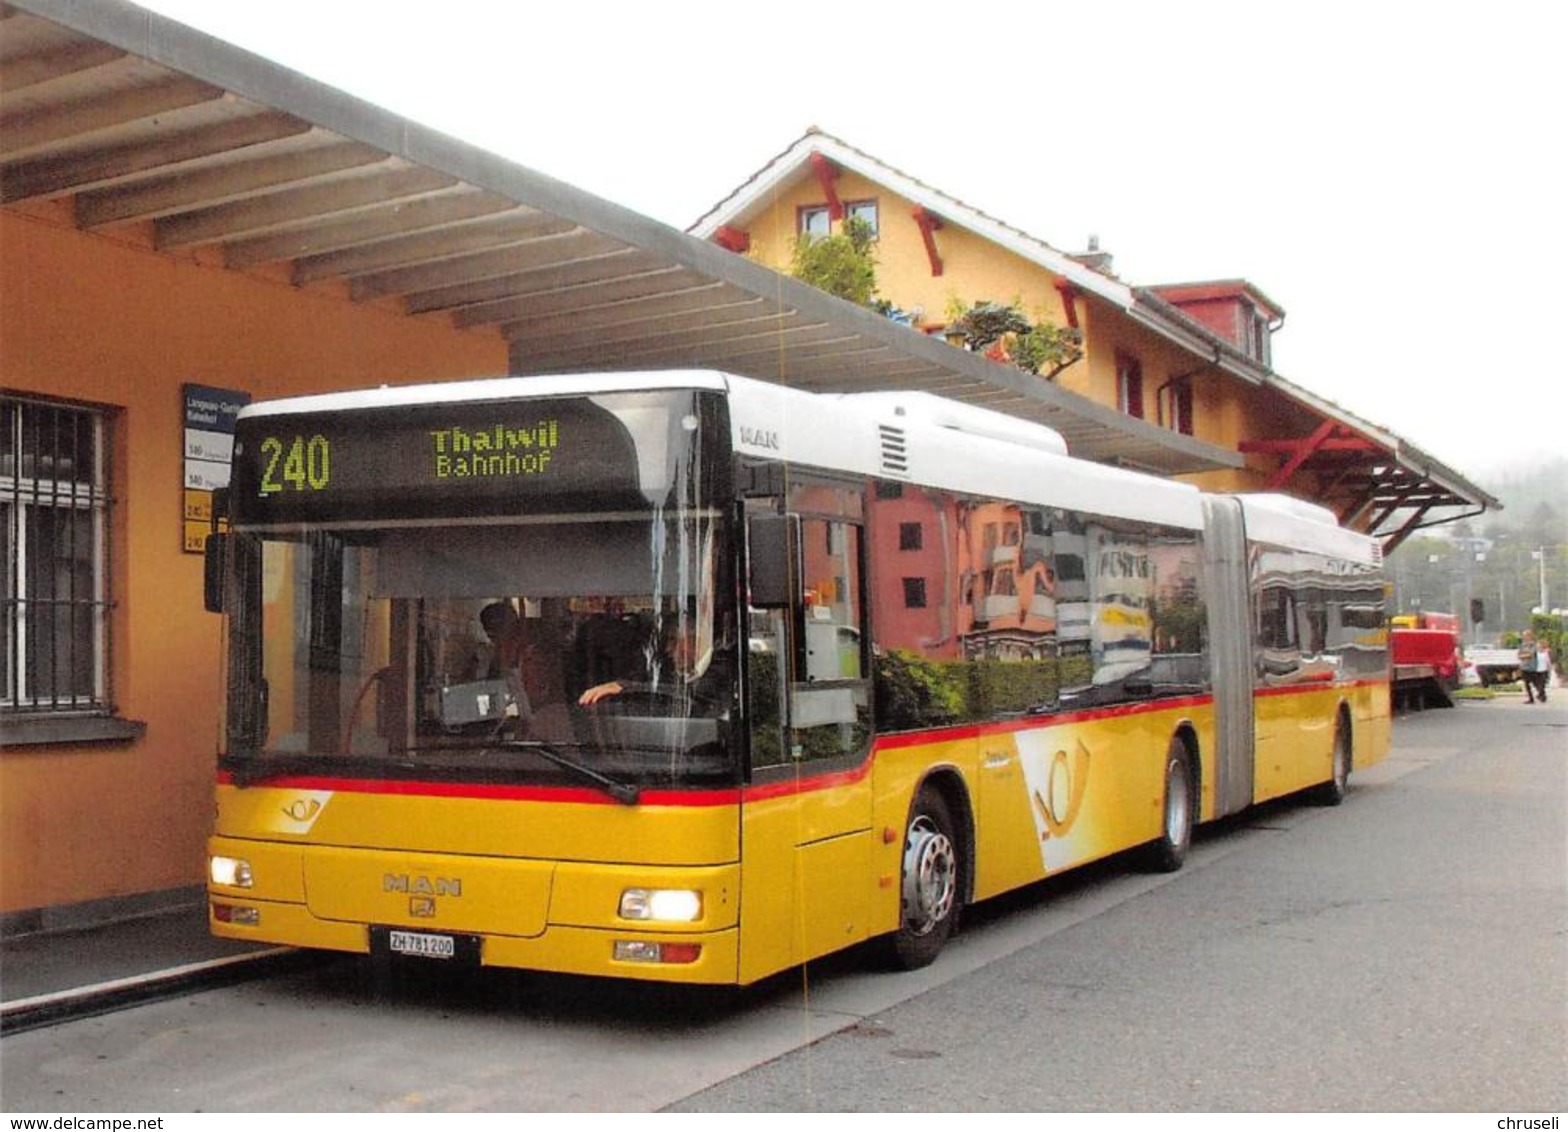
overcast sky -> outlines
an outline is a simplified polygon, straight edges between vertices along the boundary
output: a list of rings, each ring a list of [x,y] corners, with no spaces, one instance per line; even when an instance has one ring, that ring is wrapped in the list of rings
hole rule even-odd
[[[1130,284],[1245,277],[1288,311],[1274,342],[1274,367],[1287,378],[1394,432],[1470,477],[1485,479],[1568,449],[1568,370],[1559,336],[1568,245],[1564,137],[1568,135],[1568,5],[1537,3],[1147,2],[840,3],[792,8],[741,3],[503,3],[498,0],[146,0],[145,6],[678,228],[685,228],[812,125],[1066,252],[1082,251],[1092,233]]]

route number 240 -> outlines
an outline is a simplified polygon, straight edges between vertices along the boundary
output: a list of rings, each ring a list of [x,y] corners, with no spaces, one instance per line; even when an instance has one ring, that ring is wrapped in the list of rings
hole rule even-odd
[[[287,490],[297,492],[324,490],[329,484],[331,471],[330,443],[324,436],[316,435],[308,438],[297,436],[290,438],[266,437],[261,441],[260,448],[265,464],[260,483],[260,495],[270,495]]]

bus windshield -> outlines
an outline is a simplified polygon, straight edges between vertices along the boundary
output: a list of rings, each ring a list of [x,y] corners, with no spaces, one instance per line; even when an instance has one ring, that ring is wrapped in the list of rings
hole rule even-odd
[[[236,455],[236,533],[231,537],[227,597],[230,679],[224,769],[242,783],[293,774],[585,787],[631,802],[640,788],[732,784],[737,774],[730,724],[736,688],[732,587],[723,579],[727,537],[724,511],[713,504],[696,416],[675,411],[690,427],[666,428],[669,415],[638,410],[637,426],[653,430],[654,460],[631,429],[622,459],[604,448],[604,427],[573,404],[532,427],[556,432],[562,478],[478,483],[462,512],[410,482],[389,495],[342,465],[368,423],[359,418],[352,433],[308,420],[262,421],[239,441],[255,458],[247,470]],[[280,435],[285,451],[296,436],[327,450],[326,475],[345,492],[337,504],[328,490],[294,500],[269,487],[267,441]],[[450,408],[440,420],[404,432],[414,460],[421,437],[430,451],[472,423],[452,424]],[[587,440],[593,422],[599,468],[564,451],[568,423]],[[570,495],[572,510],[544,509]],[[387,473],[412,479],[419,467]],[[275,467],[273,484],[290,481]]]

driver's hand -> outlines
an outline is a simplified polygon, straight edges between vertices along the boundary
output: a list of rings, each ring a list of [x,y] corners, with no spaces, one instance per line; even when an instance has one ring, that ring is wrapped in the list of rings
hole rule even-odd
[[[591,687],[583,692],[579,698],[579,706],[590,706],[604,699],[619,695],[624,691],[623,687],[619,682],[611,681]]]

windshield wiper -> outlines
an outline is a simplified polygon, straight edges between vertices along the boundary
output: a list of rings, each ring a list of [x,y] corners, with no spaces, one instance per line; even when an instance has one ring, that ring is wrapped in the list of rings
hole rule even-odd
[[[636,805],[640,798],[640,789],[636,786],[618,781],[561,753],[558,749],[544,742],[531,740],[513,740],[503,744],[506,748],[527,751],[538,754],[556,765],[573,772],[599,786],[615,800],[627,806]]]

